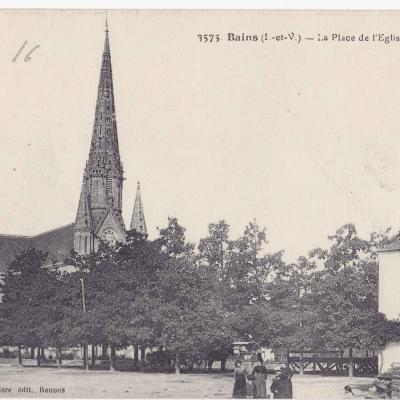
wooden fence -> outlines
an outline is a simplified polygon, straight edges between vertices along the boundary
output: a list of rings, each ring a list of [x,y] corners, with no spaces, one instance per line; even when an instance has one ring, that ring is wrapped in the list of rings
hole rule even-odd
[[[302,374],[306,373],[317,374],[347,375],[350,376],[369,376],[378,374],[378,357],[373,354],[371,355],[360,356],[360,354],[353,356],[351,351],[346,353],[337,350],[327,351],[314,351],[310,350],[304,351],[290,350],[287,354],[287,363],[292,372]]]

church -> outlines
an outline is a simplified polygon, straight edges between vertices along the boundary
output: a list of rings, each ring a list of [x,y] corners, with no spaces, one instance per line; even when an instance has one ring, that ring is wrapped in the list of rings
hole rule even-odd
[[[75,222],[34,236],[21,236],[0,234],[0,272],[5,272],[7,265],[19,252],[32,248],[48,253],[48,262],[63,262],[73,249],[80,255],[89,254],[97,250],[99,241],[103,240],[112,244],[118,241],[123,243],[126,238],[126,228],[122,215],[122,193],[124,177],[123,165],[120,158],[114,97],[108,23],[106,21],[104,47],[102,58],[92,136],[88,159],[84,168],[82,184]],[[144,215],[139,182],[137,190],[130,227],[140,234],[147,236],[147,230]]]

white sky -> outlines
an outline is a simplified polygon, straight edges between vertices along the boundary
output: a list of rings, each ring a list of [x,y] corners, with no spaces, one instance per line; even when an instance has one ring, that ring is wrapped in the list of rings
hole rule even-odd
[[[334,32],[399,34],[400,13],[319,14],[315,13],[227,12],[113,12],[109,13],[110,38],[120,150],[127,180],[124,187],[124,216],[126,224],[130,222],[137,180],[141,181],[146,221],[152,238],[157,234],[156,227],[165,227],[168,216],[176,216],[187,229],[187,239],[196,240],[206,235],[208,223],[224,219],[232,226],[232,236],[237,238],[248,221],[256,218],[260,225],[266,226],[271,250],[285,249],[289,261],[313,248],[326,245],[326,237],[344,223],[354,222],[362,235],[389,227],[400,229],[400,210],[397,205],[400,198],[400,42],[387,45],[370,44],[316,43],[293,44],[225,43],[212,46],[201,45],[197,39],[197,33],[228,32],[300,32],[305,35]],[[0,200],[0,233],[31,235],[72,222],[75,217],[84,165],[88,155],[104,36],[104,12],[20,12],[2,11],[0,15],[1,52],[0,65],[0,108],[2,117],[0,139],[0,179],[3,185]],[[15,63],[11,60],[26,39],[28,50],[39,43],[30,63],[23,62],[23,52]]]

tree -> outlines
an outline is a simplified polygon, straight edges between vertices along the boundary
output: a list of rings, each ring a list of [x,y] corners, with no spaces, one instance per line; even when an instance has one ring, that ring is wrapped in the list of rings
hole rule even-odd
[[[32,347],[38,347],[38,365],[40,361],[40,353],[39,348],[57,342],[60,330],[59,304],[54,301],[59,285],[57,268],[46,264],[47,254],[34,249],[30,249],[20,253],[11,263],[7,271],[3,275],[3,282],[1,286],[2,301],[0,311],[3,324],[3,334],[5,342],[11,345],[18,346],[19,350],[19,362],[21,363],[20,349],[23,344]]]
[[[201,239],[198,246],[200,263],[201,262],[205,263],[215,271],[217,279],[219,279],[224,285],[227,277],[226,274],[227,264],[229,260],[232,243],[229,237],[230,226],[223,220],[216,223],[209,224],[208,231],[209,234],[207,238]]]
[[[156,271],[162,267],[163,261],[159,242],[148,242],[145,237],[134,232],[128,232],[127,241],[113,246],[101,242],[98,251],[93,254],[86,256],[73,255],[69,261],[76,269],[65,281],[66,292],[71,293],[67,301],[70,312],[65,321],[67,335],[65,339],[71,343],[91,343],[97,345],[110,346],[111,352],[111,368],[115,368],[115,350],[132,344],[150,345],[154,340],[151,323],[148,314],[148,305],[144,302],[142,297],[148,283],[154,281]],[[84,279],[86,294],[86,313],[83,313],[79,279]]]
[[[84,256],[73,253],[66,264],[73,267],[72,272],[49,263],[46,254],[30,249],[17,256],[4,275],[0,292],[3,298],[0,304],[1,340],[4,344],[36,347],[82,345],[86,350],[88,343],[111,349],[111,368],[116,366],[116,350],[129,345],[166,348],[161,358],[173,356],[177,373],[182,362],[200,362],[221,359],[222,369],[234,341],[243,340],[255,341],[264,346],[304,349],[335,348],[339,349],[352,348],[377,349],[400,336],[399,321],[388,321],[378,311],[378,270],[377,249],[399,236],[390,236],[390,231],[371,234],[369,239],[360,238],[353,224],[342,225],[331,237],[328,249],[316,248],[290,265],[283,260],[283,251],[272,253],[264,251],[267,243],[266,232],[254,220],[247,225],[241,237],[233,241],[229,236],[230,226],[224,221],[210,224],[207,237],[200,240],[197,249],[185,239],[185,231],[176,218],[169,218],[167,227],[160,230],[160,237],[153,241],[135,232],[128,232],[126,242],[113,245],[101,242],[96,253]],[[82,302],[82,279],[85,287],[85,313]]]
[[[168,217],[168,226],[160,230],[160,236],[158,241],[161,247],[162,252],[170,257],[175,258],[179,258],[189,254],[193,255],[194,245],[186,242],[185,237],[185,229],[178,222],[177,218],[173,217]]]
[[[351,349],[356,348],[376,349],[381,347],[385,341],[389,339],[388,321],[378,313],[378,266],[376,250],[380,245],[388,240],[387,235],[372,234],[369,240],[360,239],[353,224],[346,224],[337,230],[335,234],[329,237],[331,244],[329,250],[315,249],[309,256],[316,256],[323,264],[323,268],[314,272],[310,283],[313,305],[316,316],[312,331],[313,343],[319,343],[326,347],[347,348]]]

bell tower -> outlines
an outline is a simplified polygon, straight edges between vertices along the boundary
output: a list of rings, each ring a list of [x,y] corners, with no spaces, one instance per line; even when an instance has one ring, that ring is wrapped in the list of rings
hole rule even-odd
[[[84,172],[82,187],[74,229],[74,250],[80,254],[88,254],[96,250],[100,238],[109,242],[120,241],[125,241],[126,233],[124,222],[122,216],[122,205],[123,167],[120,159],[117,130],[110,49],[108,24],[106,19],[104,49],[103,51],[94,121],[89,155]]]

